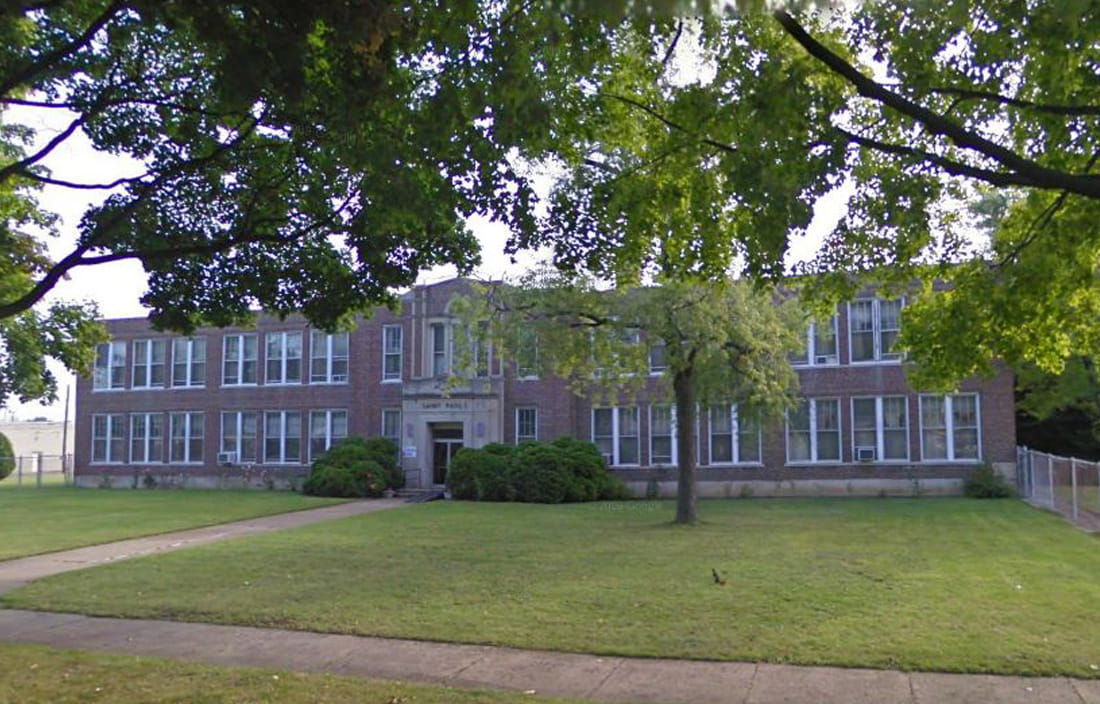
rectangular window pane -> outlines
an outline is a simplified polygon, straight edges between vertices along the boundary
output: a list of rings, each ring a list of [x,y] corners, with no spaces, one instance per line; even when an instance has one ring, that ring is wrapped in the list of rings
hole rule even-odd
[[[948,455],[946,423],[946,409],[944,397],[920,396],[922,443],[922,459],[947,459]]]
[[[855,301],[850,304],[851,356],[852,361],[864,361],[873,360],[875,356],[874,349],[874,338],[873,301]]]
[[[733,451],[733,444],[732,423],[730,413],[730,407],[722,405],[711,406],[709,411],[710,433],[710,460],[711,464],[730,463],[734,462]]]
[[[517,410],[517,428],[516,433],[518,442],[526,440],[537,440],[537,409],[533,408],[521,408]]]
[[[880,350],[883,359],[897,359],[899,355],[891,351],[897,339],[900,329],[900,315],[902,307],[901,299],[889,301],[884,300],[879,301]]]
[[[836,316],[826,322],[818,322],[814,324],[814,364],[836,364],[837,344],[835,328]]]
[[[673,448],[674,444],[673,431],[673,414],[671,406],[652,406],[650,418],[650,434],[651,438],[650,457],[650,463],[657,465],[668,465],[673,463]]]
[[[761,462],[760,433],[760,427],[756,413],[750,410],[743,413],[738,409],[737,417],[738,457],[738,462]]]
[[[619,464],[637,464],[639,460],[638,455],[638,407],[619,408]]]
[[[877,436],[876,403],[875,398],[859,398],[853,400],[853,432],[855,448],[876,448],[877,454]]]
[[[593,442],[604,457],[608,464],[614,464],[613,409],[609,408],[598,408],[593,410]]]

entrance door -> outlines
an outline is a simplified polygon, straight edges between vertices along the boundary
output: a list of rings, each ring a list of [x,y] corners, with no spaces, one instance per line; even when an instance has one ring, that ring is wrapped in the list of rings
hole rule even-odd
[[[461,424],[432,424],[433,458],[433,483],[439,485],[444,484],[448,468],[453,457],[463,446],[463,428]]]

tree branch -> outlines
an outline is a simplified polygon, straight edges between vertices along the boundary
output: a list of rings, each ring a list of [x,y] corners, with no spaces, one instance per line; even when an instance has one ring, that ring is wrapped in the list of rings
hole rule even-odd
[[[79,128],[84,124],[86,117],[81,115],[60,132],[36,153],[10,164],[0,169],[0,182],[5,181],[13,175],[28,175],[28,167],[36,163],[49,154],[59,145],[67,139]]]
[[[731,145],[708,138],[697,135],[690,130],[666,117],[651,107],[633,98],[616,94],[600,93],[601,96],[616,100],[637,108],[648,114],[664,124],[671,129],[693,136],[702,143],[711,146],[728,153],[737,154],[737,149]]]
[[[952,87],[940,87],[930,89],[929,93],[944,95],[952,95],[958,98],[952,105],[964,100],[985,100],[994,102],[1004,105],[1064,116],[1100,116],[1100,106],[1043,104],[1025,100],[1013,98],[992,92]]]
[[[787,33],[811,55],[851,84],[861,96],[868,98],[913,119],[932,134],[945,137],[960,148],[971,150],[998,163],[1016,173],[1023,183],[1040,188],[1062,190],[1100,200],[1100,181],[1093,176],[1076,175],[1045,167],[1010,150],[892,91],[863,74],[845,60],[809,35],[803,27],[787,12],[778,9],[773,15]],[[987,170],[979,170],[986,173],[997,173]]]
[[[124,0],[114,0],[88,27],[80,36],[68,43],[42,55],[35,61],[15,71],[0,83],[0,95],[6,95],[29,80],[36,74],[48,69],[57,62],[88,45],[99,31],[105,27],[125,5]]]
[[[133,183],[140,183],[150,175],[148,173],[141,176],[131,177],[121,177],[112,182],[99,184],[89,184],[72,182],[60,179],[56,179],[40,175],[28,170],[23,170],[21,175],[43,184],[63,187],[81,190],[110,190],[122,185]]]

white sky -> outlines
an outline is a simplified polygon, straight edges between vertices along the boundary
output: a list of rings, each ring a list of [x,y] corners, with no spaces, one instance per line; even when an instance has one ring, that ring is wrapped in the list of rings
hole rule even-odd
[[[124,261],[76,269],[48,295],[47,300],[91,300],[97,303],[102,317],[109,318],[144,316],[148,312],[138,300],[145,290],[146,276],[140,264],[134,261]],[[43,163],[51,169],[55,178],[84,183],[102,183],[141,172],[136,162],[96,151],[79,131],[56,149]],[[47,187],[40,195],[42,207],[61,216],[60,236],[48,241],[50,254],[56,260],[66,255],[74,246],[80,218],[90,203],[102,201],[105,191],[75,192],[69,189]],[[503,225],[479,218],[468,223],[481,244],[483,264],[475,273],[478,277],[495,278],[515,275],[519,269],[532,266],[544,257],[531,253],[520,253],[515,265],[503,251],[510,231]],[[835,192],[820,200],[808,234],[792,241],[789,259],[794,262],[808,259],[816,252],[823,238],[841,216],[846,193]],[[59,401],[51,405],[14,403],[8,408],[0,409],[0,416],[27,419],[43,416],[52,420],[62,420],[66,386],[73,383],[73,375],[58,364],[52,364],[51,368],[59,379]],[[69,115],[63,111],[12,109],[4,116],[9,121],[23,123],[38,130],[38,140],[45,142],[66,126]],[[434,268],[421,274],[418,283],[430,283],[453,277],[456,273],[452,266]]]

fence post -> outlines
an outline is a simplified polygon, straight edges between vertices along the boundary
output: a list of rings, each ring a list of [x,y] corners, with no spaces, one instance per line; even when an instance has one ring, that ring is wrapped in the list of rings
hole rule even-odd
[[[1047,465],[1049,500],[1050,508],[1054,509],[1055,507],[1054,487],[1053,468],[1053,458],[1051,454],[1047,453]]]
[[[21,487],[23,479],[23,456],[17,456],[17,486]]]
[[[1072,516],[1075,523],[1078,519],[1077,482],[1077,462],[1076,458],[1071,458],[1071,479],[1072,501]]]
[[[34,463],[36,474],[36,486],[39,490],[42,488],[43,478],[43,458],[41,452],[36,452],[33,456]]]

